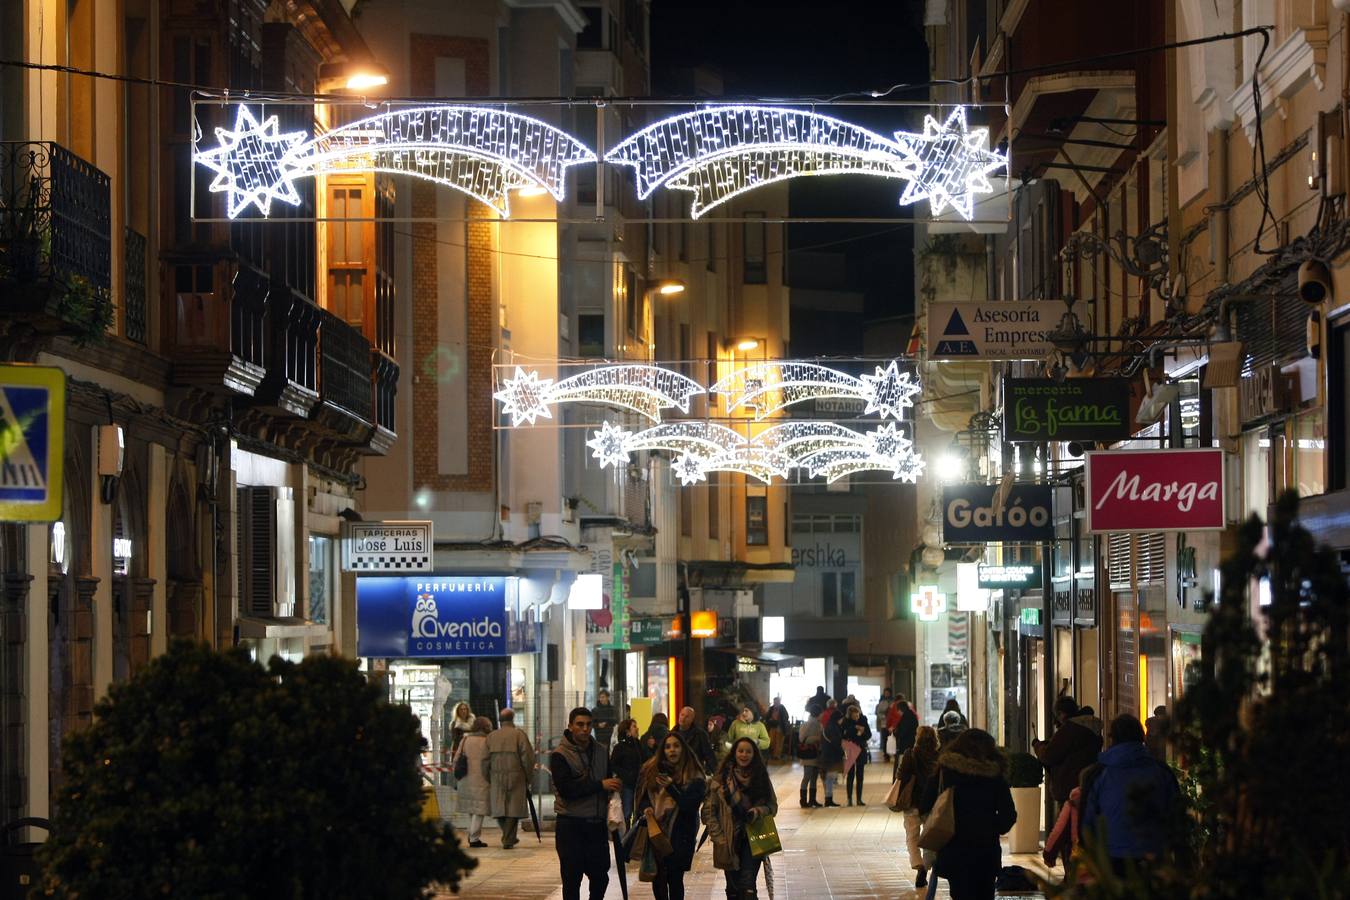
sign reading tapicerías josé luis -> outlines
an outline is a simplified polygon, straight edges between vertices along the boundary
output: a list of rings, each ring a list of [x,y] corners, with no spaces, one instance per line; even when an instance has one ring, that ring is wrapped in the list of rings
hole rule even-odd
[[[1068,379],[1061,382],[1043,378],[1004,378],[1004,439],[1011,442],[1082,441],[1109,443],[1130,438],[1129,414],[1130,396],[1128,380],[1121,378]]]
[[[57,368],[21,365],[0,366],[0,521],[46,522],[61,519],[65,420],[65,373]]]
[[[413,521],[350,522],[344,525],[342,564],[344,571],[367,572],[428,572],[432,570],[433,547],[433,526],[431,520]]]
[[[1068,307],[1062,300],[1047,301],[975,302],[932,302],[928,308],[927,347],[929,359],[1012,360],[1041,358],[1054,348],[1045,335],[1058,326]]]
[[[423,575],[419,576],[362,576],[357,579],[357,602],[358,656],[374,658],[427,658],[508,655],[505,577],[495,576],[457,576]]]

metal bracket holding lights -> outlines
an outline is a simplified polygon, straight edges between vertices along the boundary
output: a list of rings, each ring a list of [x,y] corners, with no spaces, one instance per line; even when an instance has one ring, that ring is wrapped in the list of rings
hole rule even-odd
[[[713,105],[655,122],[618,143],[604,156],[607,164],[633,167],[640,199],[661,187],[693,193],[691,216],[696,219],[749,189],[802,176],[862,174],[905,180],[900,205],[927,200],[935,217],[950,206],[966,219],[972,219],[975,196],[994,192],[989,175],[1007,166],[1007,155],[988,149],[988,129],[968,127],[965,107],[955,107],[943,121],[926,114],[923,133],[895,132],[891,138],[813,111],[770,106]],[[399,108],[337,127],[312,139],[304,132],[281,132],[277,116],[239,104],[233,128],[216,127],[217,146],[203,150],[194,143],[193,160],[216,174],[208,190],[227,195],[227,214],[232,220],[252,205],[266,217],[274,200],[300,205],[294,179],[343,172],[384,172],[422,178],[462,191],[508,217],[510,191],[546,191],[559,201],[564,198],[566,169],[598,161],[594,152],[575,138],[538,119],[489,107],[444,105]]]

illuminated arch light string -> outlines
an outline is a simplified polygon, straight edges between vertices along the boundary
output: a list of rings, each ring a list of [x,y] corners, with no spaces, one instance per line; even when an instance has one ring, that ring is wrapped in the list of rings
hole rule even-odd
[[[598,366],[560,381],[540,377],[536,371],[516,367],[513,377],[503,379],[501,388],[493,395],[502,405],[501,414],[510,417],[512,426],[518,427],[525,423],[533,425],[540,418],[553,418],[549,406],[570,402],[594,403],[631,411],[659,423],[663,409],[675,409],[688,414],[691,397],[703,393],[703,388],[695,381],[673,370],[647,365]]]
[[[806,400],[833,398],[862,399],[865,403],[865,414],[876,413],[884,417],[902,418],[904,409],[913,407],[913,398],[922,388],[908,371],[901,373],[895,360],[884,367],[878,365],[874,375],[854,376],[836,369],[813,363],[785,361],[766,361],[738,370],[721,379],[710,388],[710,392],[728,396],[730,411],[740,408],[755,409],[756,419],[762,419],[784,408]]]
[[[405,174],[457,189],[509,217],[509,191],[524,188],[543,188],[560,202],[565,196],[565,171],[573,165],[596,162],[595,153],[568,134],[540,120],[515,113],[481,107],[429,106],[388,112],[343,125],[308,141],[304,132],[280,133],[277,116],[257,116],[247,105],[239,105],[233,129],[215,128],[218,146],[204,151],[194,146],[194,162],[217,173],[208,190],[227,195],[227,215],[233,219],[251,205],[268,216],[273,199],[299,205],[294,179],[334,172],[355,171]]]

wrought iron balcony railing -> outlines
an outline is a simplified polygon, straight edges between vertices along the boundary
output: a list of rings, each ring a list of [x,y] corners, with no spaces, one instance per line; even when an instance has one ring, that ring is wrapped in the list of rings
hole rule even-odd
[[[19,289],[14,307],[22,312],[52,314],[77,330],[97,331],[111,319],[111,193],[109,176],[63,147],[50,141],[0,142],[0,279]]]
[[[366,423],[374,424],[372,383],[371,346],[360,331],[329,311],[321,310],[319,349],[320,356],[319,387],[320,398],[323,403],[341,410]]]

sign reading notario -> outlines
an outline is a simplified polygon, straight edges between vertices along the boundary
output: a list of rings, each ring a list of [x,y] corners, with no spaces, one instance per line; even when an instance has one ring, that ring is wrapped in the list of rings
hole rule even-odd
[[[508,655],[505,577],[496,576],[424,576],[363,576],[357,579],[357,600],[358,656],[380,658],[429,658]]]
[[[993,502],[998,486],[979,484],[944,485],[943,492],[943,540],[949,543],[1020,542],[1038,542],[1053,539],[1052,498],[1050,485],[1014,484],[1001,507],[995,509]]]
[[[1225,525],[1224,455],[1222,449],[1194,449],[1107,451],[1086,453],[1086,481],[1088,528],[1092,533],[1221,530]]]
[[[927,328],[928,359],[1004,359],[1011,360],[1040,358],[1054,348],[1045,335],[1058,325],[1069,309],[1063,301],[1017,301],[1013,302],[935,302],[929,304]]]
[[[1128,380],[1119,378],[1072,379],[1057,383],[1050,379],[1006,378],[1004,382],[1004,440],[1009,441],[1079,441],[1112,442],[1130,437],[1129,417],[1130,394]]]

